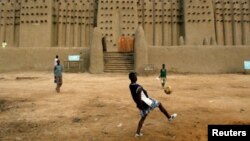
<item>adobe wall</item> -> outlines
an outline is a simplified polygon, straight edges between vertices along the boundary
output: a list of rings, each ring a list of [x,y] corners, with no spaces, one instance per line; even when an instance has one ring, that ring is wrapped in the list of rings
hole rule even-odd
[[[0,72],[15,71],[52,71],[53,69],[53,63],[54,59],[57,54],[58,54],[61,61],[66,60],[68,55],[73,54],[81,54],[81,56],[84,60],[84,62],[83,67],[84,65],[83,71],[87,71],[89,67],[89,48],[65,48],[67,47],[59,48],[46,48],[42,47],[30,48],[29,47],[25,48],[21,47],[23,48],[6,48],[4,49],[0,48]]]
[[[54,46],[59,47],[86,47],[90,45],[94,27],[100,27],[101,32],[108,52],[119,51],[119,47],[125,44],[119,40],[125,38],[134,39],[136,28],[141,25],[144,30],[146,39],[149,45],[158,46],[199,45],[228,45],[226,46],[250,45],[250,4],[249,0],[156,0],[87,0],[23,0],[0,0],[0,44],[4,41],[8,42],[8,47],[50,47]]]
[[[44,1],[26,1],[28,2],[22,2],[20,12],[21,10],[20,25],[20,33],[19,37],[20,41],[20,46],[23,47],[37,47],[35,46],[44,47],[51,47],[52,45],[52,19],[50,15],[51,15],[52,11],[52,1],[42,2]]]
[[[233,73],[244,72],[244,68],[243,63],[244,60],[250,60],[250,46],[242,46],[238,47],[232,46],[218,46],[214,47],[208,46],[201,46],[193,47],[189,46],[161,47],[155,47],[150,46],[148,49],[148,54],[149,64],[154,64],[156,68],[156,73],[158,73],[160,69],[162,64],[165,63],[167,67],[170,72],[187,73]]]
[[[94,0],[86,1],[81,0],[67,1],[63,0],[59,0],[54,2],[52,7],[53,11],[53,29],[52,27],[53,33],[53,46],[70,47],[85,47],[90,46],[91,39],[93,31],[94,23],[95,2]]]
[[[156,73],[158,73],[161,67],[162,63],[166,64],[170,72],[187,73],[233,73],[244,72],[243,65],[243,60],[250,60],[250,46],[232,47],[228,47],[219,46],[221,47],[201,46],[194,47],[188,46],[160,47],[152,46],[148,46],[148,64],[154,64],[156,69]],[[61,60],[66,60],[69,54],[78,54],[82,53],[84,60],[84,71],[88,71],[89,67],[89,48],[43,48],[6,48],[4,49],[0,48],[0,72],[15,71],[53,71],[53,61],[56,54],[58,54]]]
[[[98,14],[97,21],[97,26],[101,28],[100,29],[102,37],[105,37],[106,47],[107,45],[107,51],[111,52],[116,51],[118,51],[119,43],[119,39],[122,37],[133,37],[137,26],[138,26],[137,7],[137,3],[133,0],[122,0],[118,1],[106,0],[99,0]]]
[[[205,0],[201,1],[186,1],[188,0],[184,1],[184,7],[185,31],[186,36],[185,37],[185,41],[186,45],[205,45],[209,44],[210,40],[215,40],[215,34],[214,17],[213,12],[214,14],[213,7],[213,3],[214,2]]]

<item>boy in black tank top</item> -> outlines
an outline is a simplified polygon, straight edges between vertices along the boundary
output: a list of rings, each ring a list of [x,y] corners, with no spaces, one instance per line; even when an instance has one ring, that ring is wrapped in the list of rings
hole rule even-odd
[[[137,137],[144,135],[140,132],[144,121],[149,113],[149,112],[153,110],[154,108],[159,107],[160,111],[167,117],[169,121],[171,121],[178,115],[175,113],[171,115],[169,114],[159,101],[156,100],[149,97],[146,90],[144,89],[143,88],[143,87],[136,83],[137,79],[137,76],[135,72],[131,72],[129,75],[129,79],[131,80],[131,84],[129,86],[131,94],[133,99],[136,104],[137,108],[140,110],[141,118],[138,124],[138,125],[135,137],[136,136]]]

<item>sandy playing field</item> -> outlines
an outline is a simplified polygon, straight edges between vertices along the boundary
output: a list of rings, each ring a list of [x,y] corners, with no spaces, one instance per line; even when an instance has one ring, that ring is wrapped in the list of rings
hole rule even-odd
[[[172,86],[173,90],[172,95],[165,95],[162,90],[159,81],[155,79],[157,76],[138,76],[138,83],[142,84],[148,92],[150,96],[160,101],[170,113],[177,112],[178,116],[175,121],[169,122],[158,109],[153,110],[146,120],[142,131],[144,136],[140,138],[135,138],[134,136],[139,118],[139,113],[132,100],[128,86],[130,82],[126,74],[103,74],[95,75],[87,73],[64,73],[63,80],[63,84],[60,95],[55,92],[55,85],[53,82],[53,74],[50,72],[14,72],[10,73],[0,73],[0,140],[35,141],[33,140],[51,141],[71,140],[74,141],[112,141],[120,140],[129,141],[133,140],[160,141],[207,141],[207,124],[250,124],[250,75],[239,74],[193,75],[170,74],[168,78],[168,84]]]

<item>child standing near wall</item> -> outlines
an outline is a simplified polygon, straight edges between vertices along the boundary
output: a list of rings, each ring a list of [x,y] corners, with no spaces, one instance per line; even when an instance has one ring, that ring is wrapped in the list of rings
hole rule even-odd
[[[55,78],[57,86],[56,89],[57,92],[60,93],[60,88],[62,85],[62,72],[63,70],[61,65],[60,64],[60,60],[57,60],[57,64],[54,68],[54,75],[56,79]]]
[[[167,69],[165,68],[165,64],[162,64],[162,67],[160,71],[160,76],[159,77],[161,81],[162,88],[164,88],[166,82],[167,76]]]
[[[59,61],[59,56],[57,54],[54,60],[54,66],[58,65],[57,64],[58,59]]]
[[[2,48],[6,48],[7,44],[5,40],[2,42]]]
[[[57,54],[54,60],[54,68],[57,64],[58,59],[59,61],[59,56]],[[54,83],[56,83],[56,76],[54,76]]]

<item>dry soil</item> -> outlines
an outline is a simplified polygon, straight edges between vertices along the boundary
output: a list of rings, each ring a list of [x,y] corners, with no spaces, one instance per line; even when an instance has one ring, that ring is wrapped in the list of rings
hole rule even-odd
[[[170,123],[158,108],[152,111],[146,120],[142,131],[144,135],[138,139],[134,137],[139,117],[139,112],[132,100],[128,86],[130,82],[128,78],[127,74],[100,74],[96,75],[87,73],[63,73],[63,84],[60,95],[55,92],[55,85],[53,82],[53,74],[50,72],[10,72],[10,73],[0,73],[0,140],[37,141],[59,141],[63,140],[72,141],[111,141],[122,140],[126,141],[141,140],[150,141],[154,140],[159,141],[207,141],[207,124],[250,124],[250,75],[238,74],[190,74],[186,75],[176,74],[170,74],[168,77],[168,85],[172,85],[173,93],[170,95],[166,95],[161,88],[160,81],[156,80],[156,76],[138,76],[138,81],[148,92],[151,97],[160,101],[170,113],[178,112],[178,117]]]

